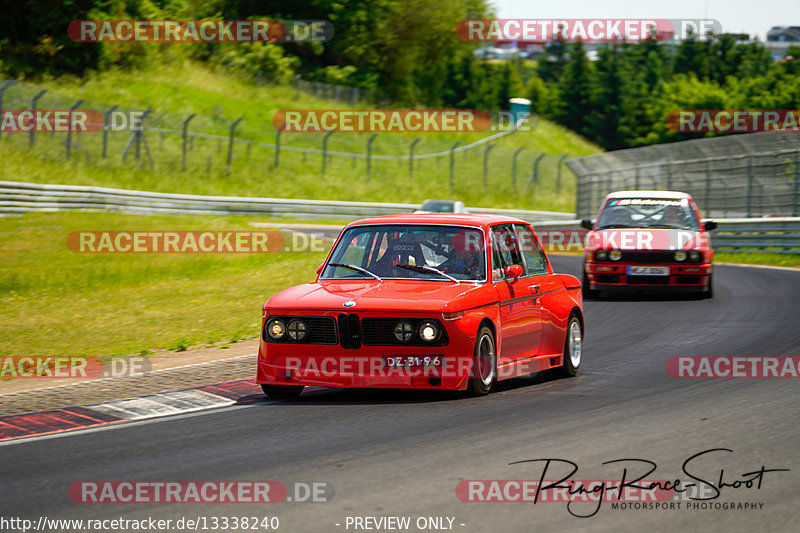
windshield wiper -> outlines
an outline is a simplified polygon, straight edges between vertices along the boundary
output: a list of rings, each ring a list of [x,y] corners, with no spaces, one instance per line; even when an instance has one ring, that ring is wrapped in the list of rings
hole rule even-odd
[[[598,230],[604,229],[625,228],[637,228],[638,226],[623,224],[610,224],[602,226],[598,226]]]
[[[652,224],[647,227],[658,228],[679,229],[690,229],[686,227],[678,225],[662,224]]]
[[[419,272],[431,272],[437,274],[446,278],[458,284],[461,281],[453,277],[436,268],[425,265],[423,266],[419,266],[407,264],[397,264],[393,266],[395,266]]]
[[[368,275],[379,281],[382,281],[382,278],[366,269],[351,264],[333,263],[328,263],[329,266],[348,268],[355,271]]]

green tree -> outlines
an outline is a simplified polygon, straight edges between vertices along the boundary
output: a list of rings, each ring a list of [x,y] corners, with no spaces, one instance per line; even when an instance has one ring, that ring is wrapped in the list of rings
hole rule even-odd
[[[582,134],[592,134],[586,120],[592,110],[592,66],[587,57],[583,43],[579,41],[568,46],[567,56],[568,60],[565,66],[563,74],[558,84],[559,96],[556,114],[559,122],[566,127]]]

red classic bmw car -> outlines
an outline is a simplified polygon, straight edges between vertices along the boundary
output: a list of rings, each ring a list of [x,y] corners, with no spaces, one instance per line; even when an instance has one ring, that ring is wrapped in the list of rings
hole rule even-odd
[[[575,376],[581,363],[584,323],[580,280],[570,275],[555,274],[530,224],[514,218],[485,215],[412,214],[377,217],[351,223],[343,229],[325,262],[319,267],[317,281],[287,289],[271,297],[263,306],[262,332],[258,355],[257,381],[270,398],[294,398],[307,386],[373,388],[414,388],[467,390],[474,395],[486,395],[497,381],[545,370],[564,376]]]
[[[588,299],[597,297],[601,291],[638,290],[657,290],[693,292],[705,298],[711,298],[713,294],[712,269],[713,250],[707,232],[717,228],[714,221],[701,222],[695,202],[688,193],[668,191],[622,191],[608,194],[601,207],[594,225],[590,220],[582,220],[582,226],[592,231],[587,234],[584,253],[583,296]]]

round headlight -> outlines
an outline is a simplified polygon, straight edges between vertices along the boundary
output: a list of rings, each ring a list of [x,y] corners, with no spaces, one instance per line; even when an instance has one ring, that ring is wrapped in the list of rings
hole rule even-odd
[[[687,259],[687,253],[684,251],[676,251],[674,254],[674,258],[675,260],[681,262]]]
[[[270,337],[275,340],[279,340],[284,337],[285,333],[285,326],[284,322],[278,319],[272,319],[267,325],[267,331]]]
[[[399,342],[406,343],[410,341],[413,337],[414,333],[414,329],[413,325],[409,322],[405,321],[401,321],[396,324],[394,328],[394,334],[396,338]]]
[[[690,252],[689,253],[689,260],[693,262],[700,262],[702,259],[702,254],[700,251],[694,250]]]
[[[307,335],[307,328],[306,324],[302,321],[297,319],[293,319],[288,323],[287,327],[287,331],[290,338],[295,341],[301,341],[305,339]]]
[[[614,261],[619,261],[622,257],[622,252],[619,250],[612,250],[608,255],[611,260]]]
[[[600,261],[606,261],[608,258],[608,252],[603,250],[595,252],[595,260]]]
[[[426,342],[433,342],[438,338],[439,334],[439,330],[438,326],[434,322],[426,321],[421,324],[419,328],[419,335],[422,340]]]

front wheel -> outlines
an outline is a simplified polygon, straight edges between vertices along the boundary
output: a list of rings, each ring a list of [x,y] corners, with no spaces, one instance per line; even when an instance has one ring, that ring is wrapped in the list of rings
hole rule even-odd
[[[591,289],[588,278],[584,270],[582,284],[582,293],[583,299],[587,300],[594,299],[598,298],[598,293],[599,291]]]
[[[702,298],[700,299],[709,299],[713,298],[713,274],[709,274],[708,285],[707,289],[702,292],[700,297]]]
[[[554,374],[558,377],[572,377],[578,374],[582,358],[582,330],[580,322],[577,316],[573,314],[568,321],[562,365],[555,369]]]
[[[261,387],[266,396],[272,399],[290,399],[297,398],[302,392],[305,386],[280,385],[261,384]]]
[[[495,382],[497,377],[497,363],[495,343],[494,337],[490,328],[486,326],[482,326],[479,330],[476,339],[473,359],[473,363],[468,384],[468,392],[474,396],[482,396],[488,394]]]

